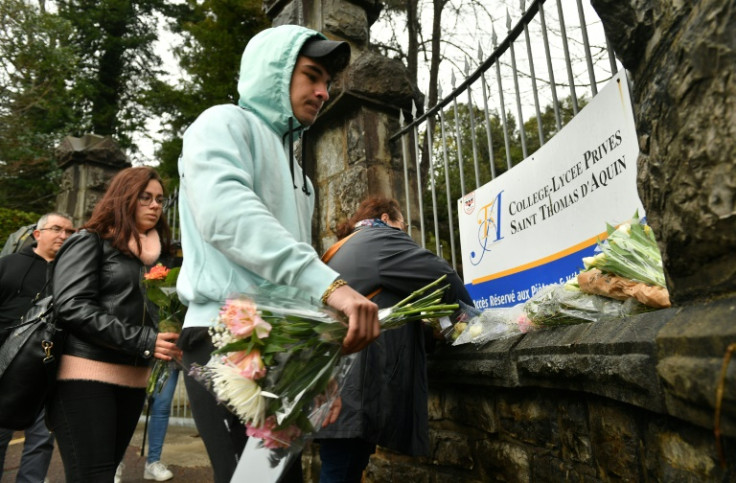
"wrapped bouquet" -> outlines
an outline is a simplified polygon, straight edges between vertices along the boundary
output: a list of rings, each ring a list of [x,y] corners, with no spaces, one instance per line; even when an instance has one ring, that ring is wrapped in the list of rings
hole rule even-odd
[[[652,285],[665,286],[665,281],[661,256],[651,228],[640,219],[637,212],[631,222],[622,224],[617,228],[607,224],[608,237],[606,241],[599,243],[600,253],[592,257],[583,258],[584,269],[597,268],[604,272],[615,274],[633,280]]]
[[[180,301],[176,292],[176,284],[180,268],[177,267],[170,269],[159,263],[144,275],[143,284],[146,288],[147,298],[157,306],[159,319],[158,326],[159,332],[168,332],[177,333],[181,332],[186,310],[186,306]],[[170,363],[156,358],[147,386],[147,395],[151,396],[159,392],[167,382],[170,372]]]
[[[268,449],[287,449],[320,427],[338,393],[342,378],[348,371],[352,357],[341,357],[342,342],[347,333],[347,320],[344,315],[311,300],[281,296],[277,286],[231,297],[222,308],[217,321],[210,331],[216,349],[207,365],[194,365],[189,373],[211,390],[217,398],[244,422],[249,436],[259,438]],[[393,306],[378,312],[382,330],[398,327],[410,321],[428,319],[450,315],[459,307],[455,304],[441,304],[441,298],[447,286],[441,286],[444,276]]]
[[[661,256],[651,229],[636,213],[631,222],[622,224],[617,228],[607,224],[608,239],[598,244],[600,253],[592,257],[583,258],[585,268],[577,277],[577,283],[580,289],[586,292],[620,300],[635,299],[648,306],[656,308],[670,307],[669,295],[666,286]]]

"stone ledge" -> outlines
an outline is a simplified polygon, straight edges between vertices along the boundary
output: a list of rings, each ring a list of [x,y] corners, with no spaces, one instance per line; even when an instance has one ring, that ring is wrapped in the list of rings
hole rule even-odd
[[[716,393],[723,359],[729,343],[736,343],[736,297],[656,311],[623,319],[607,319],[594,323],[538,330],[527,334],[495,341],[480,347],[471,345],[441,348],[429,357],[429,381],[448,382],[456,384],[515,388],[537,387],[591,393],[661,414],[669,415],[708,429],[713,429]],[[727,372],[722,403],[721,431],[724,436],[736,436],[736,359]]]

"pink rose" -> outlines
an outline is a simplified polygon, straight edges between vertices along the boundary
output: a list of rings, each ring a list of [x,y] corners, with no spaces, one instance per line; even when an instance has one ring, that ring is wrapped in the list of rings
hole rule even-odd
[[[243,351],[230,353],[227,358],[228,361],[239,370],[241,375],[246,378],[253,380],[259,379],[266,375],[267,371],[265,366],[261,357],[260,351],[254,349],[248,355]]]
[[[261,318],[253,302],[249,300],[236,298],[228,300],[220,312],[220,317],[229,330],[235,337],[242,338],[250,337],[254,330],[258,337],[262,339],[268,336],[272,327]]]
[[[276,426],[275,416],[269,416],[260,428],[256,428],[246,423],[247,430],[246,431],[247,435],[262,439],[266,447],[271,449],[280,448],[288,448],[294,440],[300,436],[301,432],[297,426],[293,425],[281,430],[273,430]]]

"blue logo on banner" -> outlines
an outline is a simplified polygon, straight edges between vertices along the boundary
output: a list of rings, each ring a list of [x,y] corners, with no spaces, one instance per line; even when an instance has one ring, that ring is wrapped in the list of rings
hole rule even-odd
[[[470,262],[474,265],[480,264],[485,254],[491,251],[490,244],[497,242],[503,238],[501,234],[501,219],[502,215],[501,206],[501,200],[503,191],[501,191],[491,202],[480,208],[478,215],[478,246],[480,249],[480,253],[473,251],[470,252]]]

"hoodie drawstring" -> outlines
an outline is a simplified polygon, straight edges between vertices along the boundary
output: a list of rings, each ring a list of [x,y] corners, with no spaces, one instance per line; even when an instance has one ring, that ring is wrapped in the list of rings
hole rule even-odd
[[[294,177],[294,156],[293,141],[291,135],[300,128],[293,129],[293,120],[290,116],[288,120],[288,131],[284,134],[283,139],[289,144],[289,155],[290,171],[292,179],[293,189],[297,189]],[[303,183],[302,190],[307,196],[311,195],[307,182],[306,166],[305,136],[303,131],[299,134],[301,134],[302,167],[302,179]]]
[[[293,141],[291,136],[293,127],[292,119],[291,116],[288,120],[288,130],[286,134],[287,140],[289,147],[289,153],[290,169],[292,180],[294,190],[297,188],[294,179],[294,166],[293,145]]]
[[[307,182],[306,167],[307,154],[306,145],[306,136],[305,132],[302,135],[301,149],[302,157],[302,179],[303,183],[302,190],[308,197],[311,194],[309,190]]]

